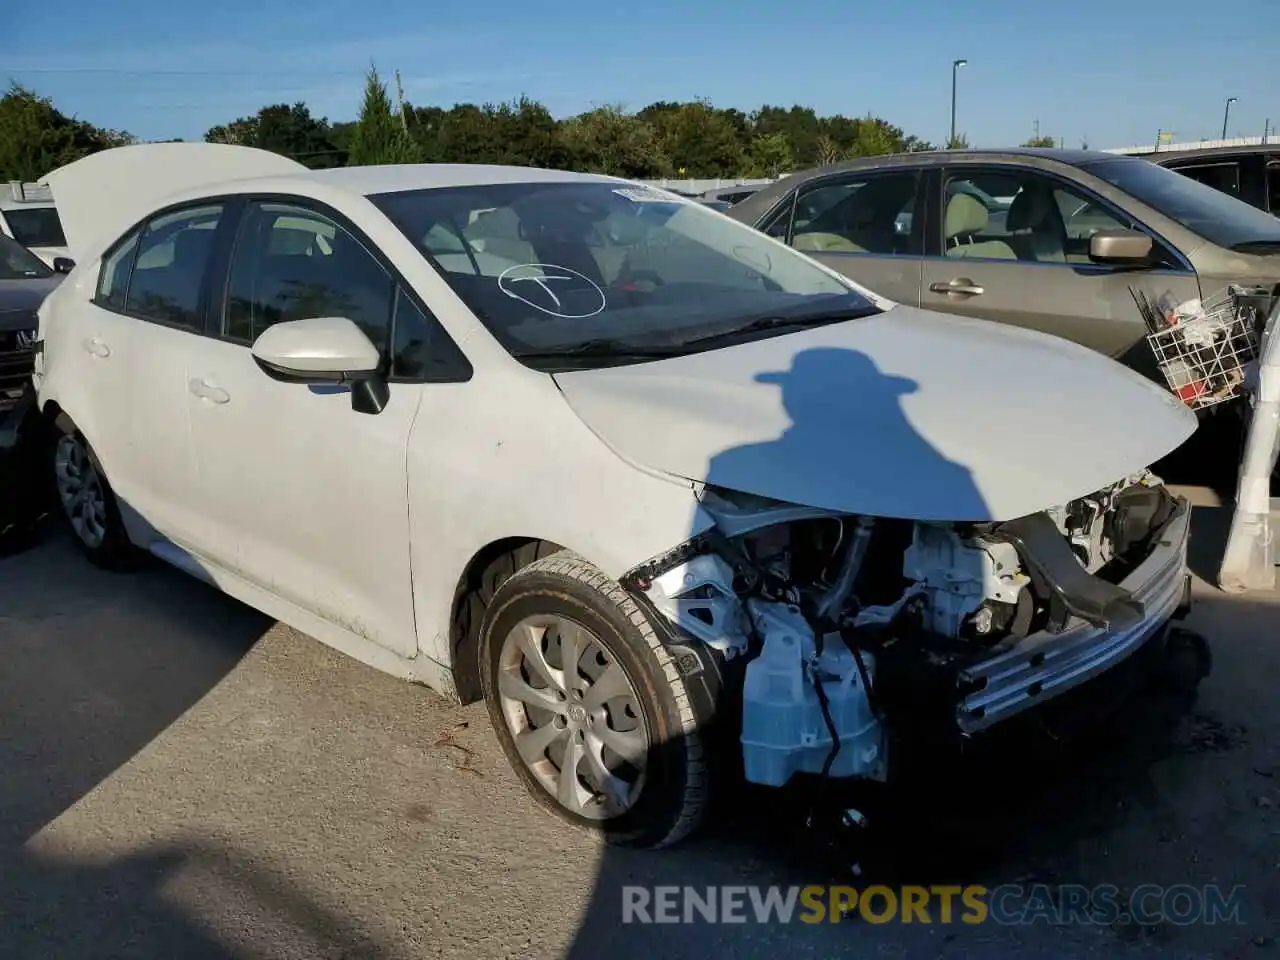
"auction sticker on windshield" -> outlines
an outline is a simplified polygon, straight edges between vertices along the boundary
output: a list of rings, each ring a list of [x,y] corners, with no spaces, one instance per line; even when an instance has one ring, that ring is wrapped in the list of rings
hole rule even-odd
[[[613,193],[638,203],[684,203],[685,199],[676,195],[650,190],[631,188],[619,188],[613,190]]]

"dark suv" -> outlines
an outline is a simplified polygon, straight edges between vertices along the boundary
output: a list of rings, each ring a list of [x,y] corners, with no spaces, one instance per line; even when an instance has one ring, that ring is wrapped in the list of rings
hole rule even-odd
[[[0,554],[6,549],[14,527],[23,528],[36,520],[44,503],[38,477],[39,438],[37,431],[39,418],[30,414],[32,392],[31,381],[35,350],[37,323],[36,311],[45,297],[63,279],[63,275],[52,270],[28,250],[7,236],[0,235]]]
[[[1262,145],[1231,146],[1186,150],[1174,150],[1144,155],[1145,159],[1189,177],[1280,217],[1280,142]]]

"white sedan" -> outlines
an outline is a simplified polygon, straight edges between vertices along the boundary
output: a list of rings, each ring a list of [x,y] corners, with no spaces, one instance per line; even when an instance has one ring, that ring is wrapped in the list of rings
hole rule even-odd
[[[625,844],[659,846],[685,837],[703,815],[718,760],[739,751],[748,780],[780,786],[798,775],[881,781],[893,775],[887,745],[976,737],[1160,645],[1187,598],[1187,507],[1145,469],[1192,433],[1196,418],[1167,393],[1101,355],[1048,336],[890,303],[780,243],[690,200],[617,178],[521,168],[433,165],[307,170],[288,159],[239,147],[159,143],[105,151],[49,174],[77,266],[39,311],[37,405],[58,434],[51,457],[62,504],[82,550],[104,567],[128,567],[148,552],[368,664],[466,702],[483,697],[502,747],[534,797],[565,818]]]

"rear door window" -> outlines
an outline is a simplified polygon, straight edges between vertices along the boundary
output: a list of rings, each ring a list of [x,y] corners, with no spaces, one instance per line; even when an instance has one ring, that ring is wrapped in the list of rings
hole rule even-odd
[[[824,183],[802,191],[797,198],[794,210],[791,243],[798,251],[827,253],[860,253],[884,255],[921,254],[920,236],[913,223],[919,179],[916,171],[891,173],[863,174]]]
[[[126,295],[125,312],[132,316],[195,331],[203,330],[201,294],[217,228],[223,212],[222,204],[213,204],[160,215],[148,223],[142,233]]]

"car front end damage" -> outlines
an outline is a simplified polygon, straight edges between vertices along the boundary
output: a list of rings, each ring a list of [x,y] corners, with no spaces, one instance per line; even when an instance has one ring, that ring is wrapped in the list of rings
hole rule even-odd
[[[714,653],[741,712],[739,735],[746,780],[780,788],[798,774],[885,782],[912,746],[957,744],[1006,726],[1014,719],[1111,674],[1137,652],[1166,642],[1171,622],[1185,615],[1191,595],[1188,568],[1189,506],[1146,470],[1069,504],[1010,521],[946,524],[839,514],[708,487],[700,495],[715,527],[627,574],[623,585],[669,625],[675,642]]]

